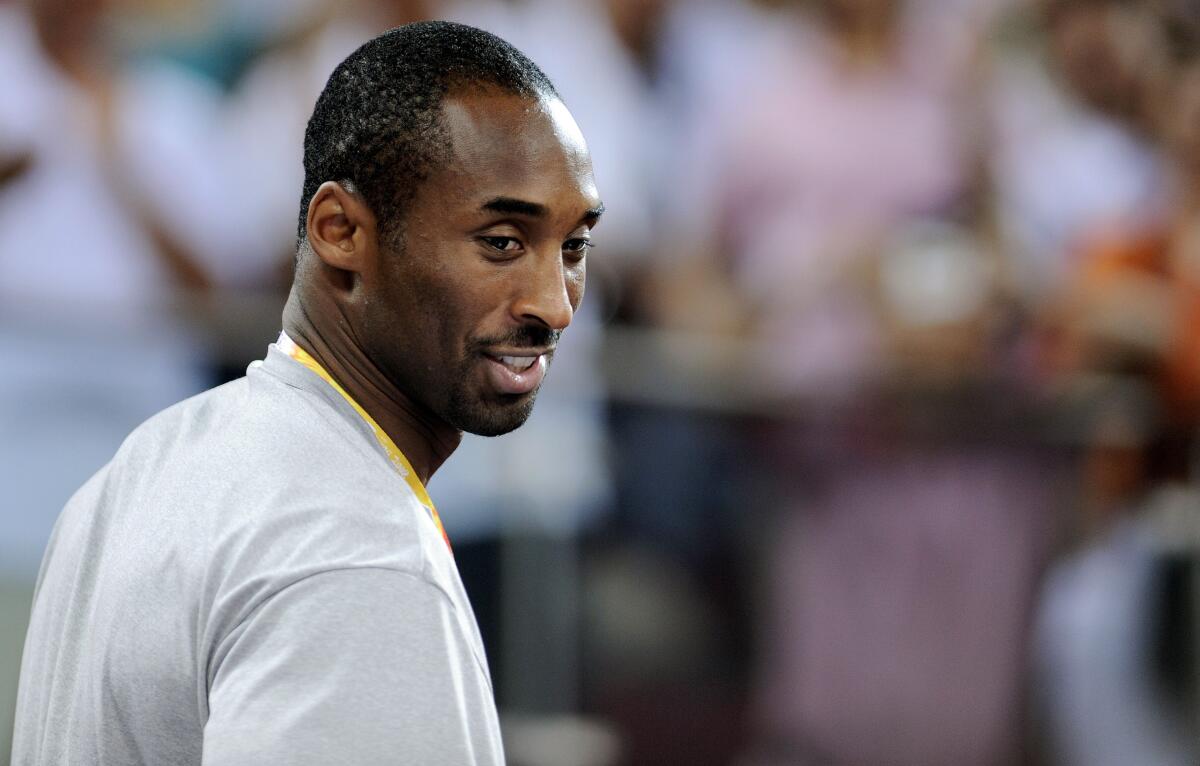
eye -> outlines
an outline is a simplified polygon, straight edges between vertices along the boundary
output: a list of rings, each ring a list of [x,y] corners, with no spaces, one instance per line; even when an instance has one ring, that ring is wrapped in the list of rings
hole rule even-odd
[[[521,243],[516,238],[504,236],[484,236],[479,239],[490,248],[496,251],[507,253],[514,253],[520,249]]]
[[[594,246],[590,239],[586,238],[572,238],[563,243],[563,252],[571,254],[576,261],[582,259],[588,250]]]

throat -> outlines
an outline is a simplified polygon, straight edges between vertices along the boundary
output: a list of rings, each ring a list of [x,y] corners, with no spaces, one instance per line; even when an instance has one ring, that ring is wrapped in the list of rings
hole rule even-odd
[[[433,474],[458,446],[461,440],[461,432],[420,407],[398,388],[346,331],[335,324],[330,332],[322,332],[312,321],[296,321],[310,319],[310,312],[285,311],[285,331],[288,337],[311,357],[394,444],[407,460],[422,484],[427,484]]]

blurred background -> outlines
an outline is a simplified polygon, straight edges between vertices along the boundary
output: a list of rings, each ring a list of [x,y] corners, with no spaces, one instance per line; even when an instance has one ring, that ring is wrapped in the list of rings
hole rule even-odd
[[[1165,765],[1200,763],[1200,155],[1200,5],[1192,0],[564,0],[461,2],[369,0],[0,0],[0,712],[0,762],[8,756],[21,648],[40,555],[61,505],[139,422],[166,405],[240,374],[275,337],[290,275],[305,119],[335,63],[375,33],[410,20],[445,17],[490,29],[526,51],[553,79],[588,137],[607,213],[590,259],[589,294],[527,427],[497,440],[470,438],[431,484],[486,639],[513,766],[718,766]]]

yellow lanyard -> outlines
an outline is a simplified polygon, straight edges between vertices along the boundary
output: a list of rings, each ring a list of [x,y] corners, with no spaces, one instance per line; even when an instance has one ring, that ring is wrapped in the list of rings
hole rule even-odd
[[[354,409],[371,428],[377,440],[384,449],[391,463],[417,497],[418,501],[426,508],[447,546],[452,551],[449,539],[438,513],[426,489],[417,476],[410,463],[394,442],[378,424],[332,377],[313,357],[285,334],[281,334],[276,344],[283,352],[318,375],[339,393]]]

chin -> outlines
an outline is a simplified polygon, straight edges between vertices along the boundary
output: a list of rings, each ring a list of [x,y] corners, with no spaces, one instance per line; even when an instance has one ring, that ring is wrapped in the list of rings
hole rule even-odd
[[[446,421],[461,431],[480,436],[490,437],[504,435],[518,428],[526,422],[533,410],[535,394],[528,394],[512,401],[490,402],[476,402],[470,407],[460,400],[451,402],[449,416]]]

